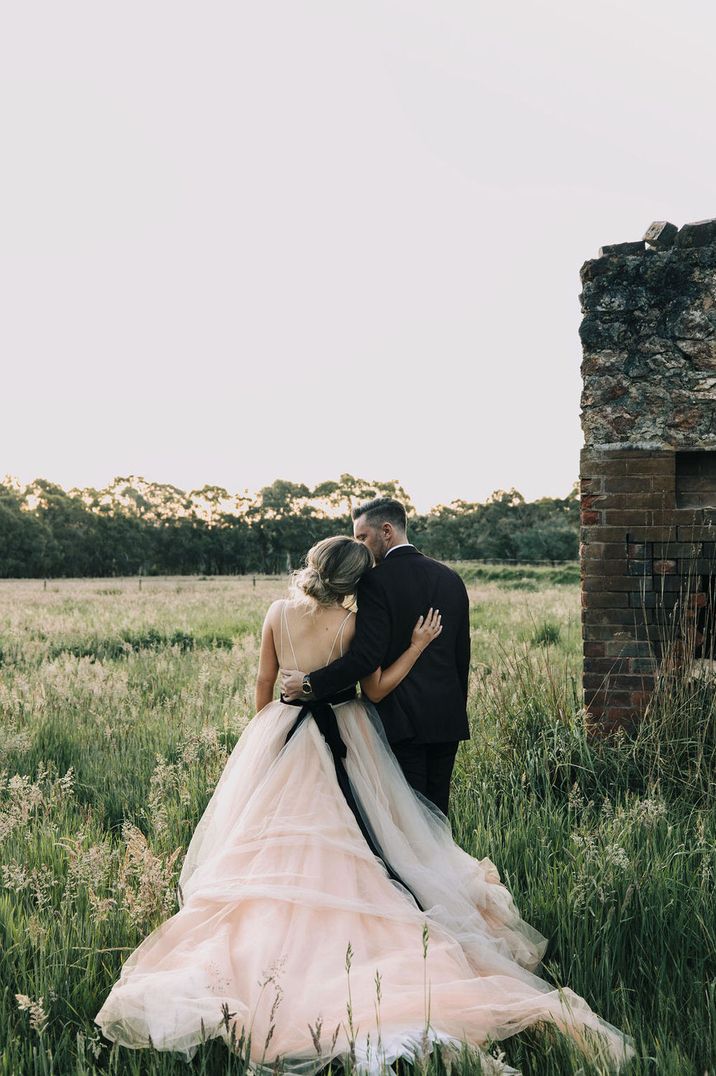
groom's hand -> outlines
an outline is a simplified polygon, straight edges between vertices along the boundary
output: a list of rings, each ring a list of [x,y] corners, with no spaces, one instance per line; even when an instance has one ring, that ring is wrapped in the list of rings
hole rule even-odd
[[[284,670],[281,675],[282,679],[282,694],[284,698],[290,701],[307,698],[302,689],[304,673],[297,670]]]

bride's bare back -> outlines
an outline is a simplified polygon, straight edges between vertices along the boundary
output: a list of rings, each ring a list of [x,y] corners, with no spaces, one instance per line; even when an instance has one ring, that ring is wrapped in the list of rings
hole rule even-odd
[[[280,599],[269,608],[263,625],[255,697],[257,714],[273,700],[275,684],[280,670],[285,678],[297,677],[300,683],[304,674],[329,665],[333,660],[342,657],[350,646],[355,634],[355,614],[337,603],[332,605],[310,604],[300,600]],[[426,617],[419,617],[408,648],[385,670],[380,667],[361,678],[361,691],[374,703],[380,702],[404,679],[423,650],[442,630],[439,612],[431,609]]]
[[[280,668],[313,670],[327,665],[336,658],[342,656],[349,647],[355,632],[355,614],[338,605],[311,607],[306,603],[284,599],[274,604],[271,617],[271,626],[277,658]]]

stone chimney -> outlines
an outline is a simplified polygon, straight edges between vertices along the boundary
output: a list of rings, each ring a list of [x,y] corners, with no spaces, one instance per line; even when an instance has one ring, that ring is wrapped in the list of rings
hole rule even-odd
[[[581,520],[580,547],[584,665],[583,688],[589,722],[606,730],[633,725],[646,706],[661,664],[714,661],[716,517],[716,219],[675,226],[667,222],[653,222],[642,240],[605,246],[581,267],[582,425],[585,443],[580,455]]]

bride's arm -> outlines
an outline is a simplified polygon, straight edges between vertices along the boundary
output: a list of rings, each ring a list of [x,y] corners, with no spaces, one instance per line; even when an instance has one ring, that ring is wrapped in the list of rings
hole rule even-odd
[[[276,603],[268,609],[263,625],[259,659],[259,664],[255,690],[255,708],[257,712],[273,700],[274,689],[279,670],[279,664],[274,641],[272,626],[272,613]]]
[[[362,693],[375,703],[379,702],[395,689],[413,667],[423,651],[442,631],[441,617],[438,611],[431,608],[425,618],[420,617],[413,631],[409,646],[385,671],[378,667],[372,674],[360,680]]]

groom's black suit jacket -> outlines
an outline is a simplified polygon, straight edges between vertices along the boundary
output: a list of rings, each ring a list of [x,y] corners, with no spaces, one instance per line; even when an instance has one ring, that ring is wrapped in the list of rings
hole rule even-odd
[[[469,601],[464,583],[456,572],[410,545],[396,548],[362,577],[358,586],[356,631],[348,653],[324,668],[310,673],[314,697],[320,698],[339,692],[380,667],[387,668],[408,647],[417,619],[432,607],[440,610],[444,630],[423,652],[409,673],[396,689],[377,705],[389,743],[411,740],[415,745],[468,739],[470,735],[466,711],[470,654]]]

